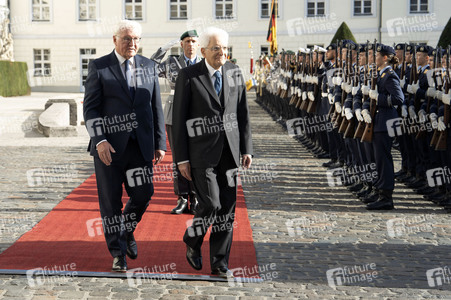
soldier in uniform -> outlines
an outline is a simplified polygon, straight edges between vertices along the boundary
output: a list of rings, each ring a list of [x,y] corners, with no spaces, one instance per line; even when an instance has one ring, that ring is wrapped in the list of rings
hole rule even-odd
[[[392,65],[398,63],[394,49],[386,45],[381,44],[377,46],[376,65],[378,69],[377,86],[376,90],[370,90],[369,95],[370,99],[376,102],[376,112],[373,120],[369,112],[369,101],[363,103],[362,115],[367,123],[374,122],[374,130],[372,143],[377,173],[377,180],[373,183],[378,192],[378,196],[377,200],[368,204],[366,208],[369,210],[386,210],[394,208],[392,196],[394,188],[394,172],[393,159],[391,153],[393,139],[388,135],[387,121],[397,117],[395,106],[404,104],[404,97],[400,85],[400,81],[393,69]]]
[[[175,84],[178,73],[181,69],[197,63],[201,61],[201,59],[197,54],[197,50],[199,46],[197,30],[190,30],[182,34],[180,38],[180,44],[183,50],[183,54],[178,57],[171,56],[159,65],[160,75],[166,78],[171,89],[170,94],[167,99],[164,109],[165,124],[169,142],[173,155],[173,163],[175,161],[173,145],[174,144],[172,130],[172,111],[175,88]],[[175,164],[173,164],[174,174],[174,193],[178,196],[177,205],[171,212],[173,214],[180,214],[188,211],[193,215],[198,205],[198,203],[192,181],[188,181],[185,177],[181,176],[179,169]],[[157,51],[158,54],[153,55],[154,61],[158,55],[158,57],[164,56],[165,51]],[[190,202],[189,209],[188,208],[188,201]]]

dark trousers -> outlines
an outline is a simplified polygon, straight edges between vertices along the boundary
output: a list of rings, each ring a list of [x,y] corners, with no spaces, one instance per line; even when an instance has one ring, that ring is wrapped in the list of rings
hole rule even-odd
[[[374,182],[375,187],[381,190],[394,190],[394,169],[393,160],[391,152],[393,138],[389,136],[387,132],[373,132],[373,139],[372,143],[377,173],[377,179],[375,183]]]
[[[98,157],[94,157],[95,170],[100,210],[106,243],[110,252],[113,257],[126,255],[126,234],[133,232],[148,206],[154,191],[152,180],[152,162],[145,161],[136,140],[130,138],[125,151],[120,160],[112,162],[111,166],[106,166]],[[123,205],[121,200],[123,191],[122,184],[124,184],[128,195],[130,198],[122,212]]]
[[[193,183],[182,176],[177,165],[175,161],[175,157],[173,154],[172,159],[173,157],[173,172],[174,176],[173,180],[174,188],[174,193],[179,196],[186,196],[190,194],[196,194],[195,191]],[[173,144],[172,125],[166,125],[166,130],[171,150],[174,155],[174,153]]]
[[[183,240],[189,247],[196,249],[200,249],[207,231],[211,225],[210,246],[210,262],[211,268],[224,267],[228,266],[229,257],[233,235],[233,228],[236,200],[237,187],[236,186],[236,166],[228,145],[226,143],[218,165],[210,168],[192,168],[192,177],[197,193],[199,204],[199,208],[194,216],[192,225],[188,227],[184,235]]]

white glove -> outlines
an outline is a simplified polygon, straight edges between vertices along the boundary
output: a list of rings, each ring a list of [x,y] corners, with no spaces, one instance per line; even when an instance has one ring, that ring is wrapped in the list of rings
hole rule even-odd
[[[441,99],[444,104],[450,105],[451,95],[451,94],[449,91],[448,94],[443,93],[442,95],[442,99]]]
[[[363,95],[369,95],[370,87],[366,85],[362,85],[362,91]]]
[[[419,84],[417,83],[418,84],[413,84],[412,87],[413,94],[415,94],[419,88]]]
[[[407,118],[409,114],[407,108],[407,106],[406,105],[402,105],[401,114],[401,115],[403,118]]]
[[[410,94],[414,94],[412,87],[411,83],[410,85],[409,83],[407,87],[407,92]]]
[[[378,97],[378,93],[377,90],[370,90],[369,93],[369,97],[372,99],[377,101]]]
[[[365,122],[365,123],[370,124],[372,121],[371,117],[368,110],[367,109],[363,109],[361,113]]]
[[[420,109],[418,113],[419,121],[420,123],[424,123],[426,120],[426,112],[422,109]]]
[[[335,102],[335,109],[337,113],[341,113],[342,109],[341,104],[340,102]]]
[[[305,79],[305,80],[307,83],[311,83],[311,76],[309,75],[307,75]]]
[[[429,87],[426,92],[426,96],[431,97],[433,97],[434,98],[436,94],[436,89],[433,87]]]
[[[437,115],[434,113],[430,113],[429,117],[431,121],[431,124],[433,129],[437,129],[438,123],[437,119]]]
[[[416,119],[417,117],[414,106],[409,106],[408,111],[409,111],[409,115],[411,119]]]
[[[312,76],[312,83],[314,84],[318,84],[318,76]]]
[[[341,86],[343,78],[342,80],[342,77],[335,77],[335,81],[336,81],[335,85]]]
[[[435,98],[439,99],[440,101],[442,98],[443,92],[439,90],[437,90],[436,93]]]
[[[345,111],[344,109],[346,119],[349,120],[353,118],[352,110],[349,108],[345,108]]]
[[[303,91],[305,92],[302,92],[302,100],[304,100],[304,102],[307,98],[307,92]]]
[[[341,84],[341,88],[342,90],[346,90],[347,83],[346,82],[342,82]]]
[[[352,87],[352,95],[355,96],[360,88],[360,83],[358,86],[354,87]]]
[[[329,93],[328,95],[328,99],[330,104],[333,105],[334,101],[334,96],[333,95]]]
[[[356,117],[359,122],[360,122],[364,121],[363,117],[361,113],[361,109],[356,109],[355,112]]]
[[[293,94],[295,89],[294,86],[291,86],[290,89],[290,93]]]
[[[160,48],[164,51],[167,51],[174,46],[174,45],[179,43],[180,41],[179,39],[175,39],[171,41],[162,47]]]
[[[302,97],[302,90],[299,88],[297,88],[297,93],[298,97]]]
[[[315,100],[314,95],[315,94],[311,91],[309,91],[308,94],[308,98],[310,101],[314,101]]]
[[[349,84],[347,84],[346,87],[345,91],[347,92],[345,93],[349,93],[348,94],[352,92],[352,86]]]
[[[401,79],[400,81],[400,85],[402,89],[405,85],[405,79]]]
[[[304,83],[306,80],[306,76],[301,76],[301,78],[300,78],[302,83]]]
[[[446,128],[446,126],[444,122],[444,117],[442,116],[438,118],[438,122],[437,129],[440,131],[444,131]]]

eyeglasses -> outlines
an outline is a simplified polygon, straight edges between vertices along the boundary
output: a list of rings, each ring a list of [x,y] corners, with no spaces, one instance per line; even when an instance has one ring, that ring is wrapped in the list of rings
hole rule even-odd
[[[127,36],[128,37],[120,37],[125,43],[129,44],[133,41],[135,44],[139,44],[141,40],[141,37],[136,37],[132,38]]]
[[[222,49],[225,52],[229,51],[228,50],[228,48],[226,47],[215,46],[210,48],[206,48],[204,49],[208,49],[214,52],[220,52],[218,51]]]

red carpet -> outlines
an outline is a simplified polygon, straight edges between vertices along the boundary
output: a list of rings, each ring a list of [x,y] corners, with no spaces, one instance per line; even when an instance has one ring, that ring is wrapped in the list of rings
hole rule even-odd
[[[0,255],[0,273],[11,273],[11,270],[22,271],[37,268],[45,268],[62,267],[69,264],[75,264],[77,272],[111,272],[112,258],[108,252],[102,231],[100,222],[87,221],[100,217],[96,186],[95,175],[93,175],[75,189],[33,228]],[[144,272],[157,273],[170,273],[202,275],[210,275],[208,234],[205,240],[202,249],[204,264],[202,271],[196,271],[189,266],[185,258],[186,247],[182,240],[186,227],[186,222],[192,219],[193,215],[170,215],[170,211],[176,204],[176,197],[173,192],[171,173],[172,158],[169,150],[162,164],[158,165],[158,169],[154,176],[168,180],[154,183],[155,191],[149,206],[135,232],[139,253],[137,260],[127,259],[128,269],[143,268]],[[242,189],[239,185],[236,211],[234,235],[229,265],[230,269],[239,268],[254,269],[257,264],[251,229]],[[128,200],[124,189],[124,203]],[[252,277],[259,274],[250,274]]]

